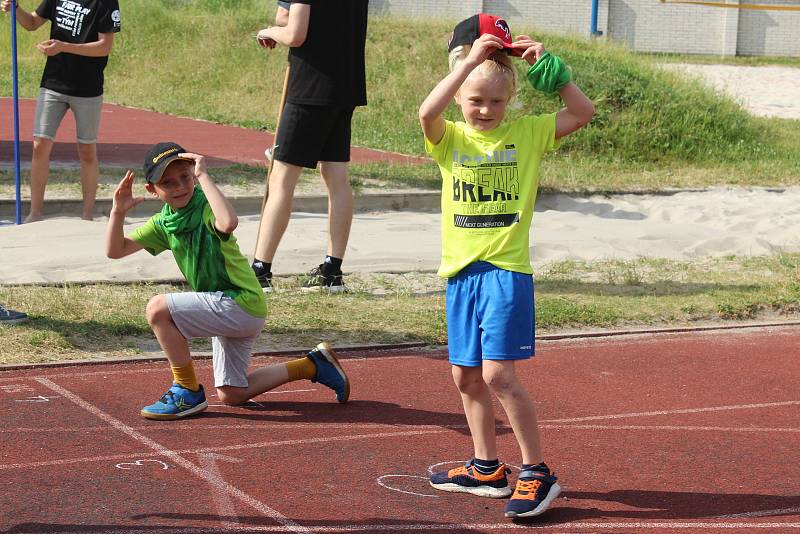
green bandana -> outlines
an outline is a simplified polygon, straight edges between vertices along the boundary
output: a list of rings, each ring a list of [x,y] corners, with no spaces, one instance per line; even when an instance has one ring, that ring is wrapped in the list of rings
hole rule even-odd
[[[571,81],[571,73],[565,62],[560,58],[546,51],[529,69],[527,74],[527,78],[530,84],[536,89],[548,94],[556,92],[561,89]]]
[[[161,221],[163,226],[167,233],[172,234],[191,232],[197,228],[202,222],[203,209],[207,203],[205,195],[200,187],[195,187],[192,197],[186,206],[177,210],[173,210],[167,203],[162,207],[161,214]]]

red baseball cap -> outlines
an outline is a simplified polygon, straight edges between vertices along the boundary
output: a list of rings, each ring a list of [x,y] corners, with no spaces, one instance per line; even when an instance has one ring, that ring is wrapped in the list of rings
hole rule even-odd
[[[487,34],[496,36],[503,41],[505,51],[510,54],[520,56],[523,51],[512,47],[513,39],[510,29],[506,21],[500,17],[485,13],[479,13],[464,20],[457,24],[452,33],[448,45],[448,51],[451,51],[458,46],[470,44],[470,45],[482,35]]]

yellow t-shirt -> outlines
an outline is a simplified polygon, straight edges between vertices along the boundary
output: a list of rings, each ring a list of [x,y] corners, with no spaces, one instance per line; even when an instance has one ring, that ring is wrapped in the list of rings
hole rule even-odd
[[[502,124],[493,130],[486,132],[475,130],[465,123],[447,121],[444,136],[436,146],[426,139],[426,149],[438,164],[443,178],[441,203],[442,219],[441,225],[442,257],[438,275],[450,278],[472,262],[485,261],[506,270],[532,274],[529,250],[529,233],[539,180],[539,168],[542,155],[558,146],[555,136],[556,117],[555,113],[547,115],[527,116]]]

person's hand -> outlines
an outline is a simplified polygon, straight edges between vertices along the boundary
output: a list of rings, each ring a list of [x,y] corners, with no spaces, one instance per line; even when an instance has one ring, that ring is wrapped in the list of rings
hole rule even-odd
[[[531,65],[535,64],[545,51],[543,43],[535,41],[530,37],[526,35],[519,35],[512,45],[515,50],[523,50],[521,57]]]
[[[37,49],[43,54],[48,56],[52,56],[56,55],[60,53],[64,50],[64,42],[54,39],[49,39],[38,44],[37,45]]]
[[[273,49],[276,45],[276,41],[268,36],[269,28],[267,28],[259,31],[256,37],[259,45],[263,48],[268,49]]]
[[[0,3],[0,9],[4,12],[10,12],[11,8],[15,5],[15,0],[2,0]]]
[[[492,53],[503,49],[503,42],[499,37],[488,34],[483,34],[478,39],[473,42],[472,47],[465,61],[466,62],[474,67],[476,67],[485,61]]]
[[[179,154],[179,157],[193,160],[195,163],[194,170],[194,174],[195,180],[199,180],[202,176],[208,176],[207,172],[206,163],[205,157],[201,155],[187,152]]]
[[[114,193],[113,200],[112,211],[123,215],[131,209],[144,201],[144,197],[134,197],[132,190],[134,177],[134,173],[129,169],[118,185]]]

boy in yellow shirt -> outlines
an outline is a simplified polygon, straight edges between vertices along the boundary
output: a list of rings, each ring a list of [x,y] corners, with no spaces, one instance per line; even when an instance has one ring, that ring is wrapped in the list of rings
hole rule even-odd
[[[506,466],[498,460],[492,399],[495,394],[507,415],[522,453],[522,466],[514,492],[505,509],[506,517],[532,517],[544,512],[561,490],[543,459],[534,404],[516,375],[515,362],[532,358],[534,341],[534,307],[532,270],[529,254],[529,233],[539,179],[539,163],[544,153],[557,147],[558,140],[587,124],[594,114],[593,104],[571,80],[570,72],[561,60],[545,51],[543,45],[522,34],[514,41],[504,19],[481,13],[458,24],[450,41],[450,73],[432,90],[419,109],[419,116],[427,150],[439,165],[442,176],[442,257],[439,274],[448,279],[446,296],[449,356],[454,380],[461,397],[474,445],[474,458],[464,466],[431,475],[430,484],[437,489],[500,498],[510,495]],[[557,113],[524,117],[504,122],[505,112],[516,90],[516,75],[509,55],[519,56],[530,64],[527,79],[539,90],[558,93],[566,106]],[[441,115],[453,98],[461,109],[465,122],[449,122]]]

